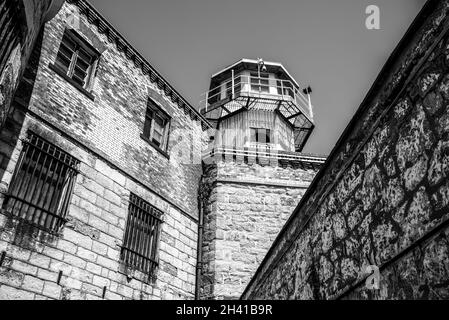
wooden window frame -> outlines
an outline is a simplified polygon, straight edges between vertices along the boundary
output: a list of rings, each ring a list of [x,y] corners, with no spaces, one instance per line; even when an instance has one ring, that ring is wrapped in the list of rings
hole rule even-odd
[[[170,157],[167,152],[168,148],[169,140],[171,125],[171,117],[152,99],[148,97],[147,107],[145,117],[143,134],[142,132],[141,137],[151,145],[163,155],[168,158]],[[159,117],[164,123],[162,135],[162,142],[158,144],[158,142],[155,138],[156,126],[156,117]]]
[[[261,73],[259,78],[259,74],[251,71],[250,76],[250,81],[251,91],[265,94],[269,94],[270,92],[270,79],[269,74],[263,74]],[[264,88],[266,89],[266,91],[261,89]]]
[[[93,96],[91,93],[93,86],[95,76],[98,68],[100,57],[100,53],[84,39],[72,29],[66,29],[62,38],[54,63],[50,65],[50,68],[86,95],[93,100]],[[83,85],[76,80],[75,73],[79,60],[80,60],[89,66],[86,71],[86,75]],[[66,38],[74,44],[73,54],[70,58],[65,56],[62,52],[62,47]],[[80,58],[80,52],[83,51],[90,58],[90,62],[86,62]],[[68,67],[61,62],[61,56],[65,57],[66,60],[70,60],[70,63]]]

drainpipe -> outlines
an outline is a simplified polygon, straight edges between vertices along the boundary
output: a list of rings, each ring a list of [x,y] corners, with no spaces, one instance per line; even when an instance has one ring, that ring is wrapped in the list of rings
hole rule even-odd
[[[198,197],[199,220],[198,227],[198,235],[197,258],[196,275],[195,294],[195,300],[199,300],[200,296],[201,279],[201,275],[203,267],[202,258],[203,260],[203,255],[202,248],[203,242],[204,220],[203,204],[202,200],[201,191]]]

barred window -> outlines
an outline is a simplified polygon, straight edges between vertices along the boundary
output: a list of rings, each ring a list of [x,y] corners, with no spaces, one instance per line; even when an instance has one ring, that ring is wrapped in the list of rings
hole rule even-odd
[[[89,88],[97,62],[99,55],[94,49],[72,30],[70,29],[64,33],[56,59],[55,66],[58,68],[77,85],[85,89]]]
[[[153,145],[165,152],[167,149],[169,132],[170,118],[155,102],[150,99],[148,101],[144,128],[143,137],[147,140]]]
[[[4,205],[4,209],[20,219],[25,221],[41,229],[51,232],[58,232],[65,222],[68,209],[70,202],[76,176],[78,172],[79,161],[49,142],[29,131],[27,139],[23,140],[23,149],[20,155]]]
[[[162,212],[144,200],[133,194],[130,195],[129,211],[121,254],[121,259],[126,265],[141,271],[149,276],[153,276],[158,263],[158,243],[162,220]]]

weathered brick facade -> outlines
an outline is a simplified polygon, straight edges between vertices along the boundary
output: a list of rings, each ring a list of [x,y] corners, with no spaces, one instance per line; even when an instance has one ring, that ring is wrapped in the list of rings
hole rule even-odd
[[[199,158],[207,122],[154,70],[127,44],[125,40],[84,1],[66,2],[57,16],[46,24],[39,38],[15,100],[15,112],[8,118],[0,138],[1,162],[0,175],[2,190],[1,206],[5,200],[27,133],[31,131],[81,161],[68,212],[67,221],[59,234],[50,234],[28,225],[3,208],[0,217],[0,252],[5,254],[0,270],[0,299],[148,299],[193,299],[195,291],[198,233],[198,188],[202,172]],[[154,282],[141,272],[129,270],[121,263],[120,252],[123,242],[131,192],[163,212],[158,254],[159,264]],[[79,24],[74,24],[76,32],[101,54],[92,89],[89,93],[77,88],[53,70],[52,66],[55,61],[64,31],[68,28],[68,17],[79,18]],[[167,156],[141,138],[148,97],[157,102],[172,118]]]
[[[368,95],[315,180],[279,236],[243,294],[245,299],[448,299],[449,230],[448,225],[449,199],[447,179],[448,172],[448,126],[449,22],[449,1],[433,1],[428,2],[388,62]],[[372,291],[365,287],[367,265],[377,265],[381,271],[380,290]]]

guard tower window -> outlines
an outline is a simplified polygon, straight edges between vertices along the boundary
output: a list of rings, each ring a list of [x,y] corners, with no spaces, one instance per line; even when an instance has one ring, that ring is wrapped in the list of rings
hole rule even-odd
[[[128,266],[141,271],[152,277],[158,264],[158,244],[162,221],[162,212],[138,196],[130,194],[129,211],[120,259]]]
[[[271,142],[271,131],[270,129],[256,128],[251,128],[251,142],[253,143],[270,144]]]
[[[93,77],[98,61],[99,53],[83,39],[72,30],[65,30],[55,62],[55,66],[77,85],[87,90],[91,86]]]
[[[65,222],[70,200],[78,170],[79,161],[52,144],[40,137],[30,132],[27,139],[23,141],[23,149],[19,158],[17,167],[13,177],[9,192],[7,195],[4,209],[20,219],[43,230],[51,232],[58,232]]]
[[[269,75],[267,74],[260,74],[260,78],[258,73],[251,73],[251,89],[252,91],[268,93],[269,91]]]
[[[170,121],[170,117],[152,100],[148,99],[146,115],[143,135],[145,139],[158,148],[165,152],[167,150],[169,130]]]

